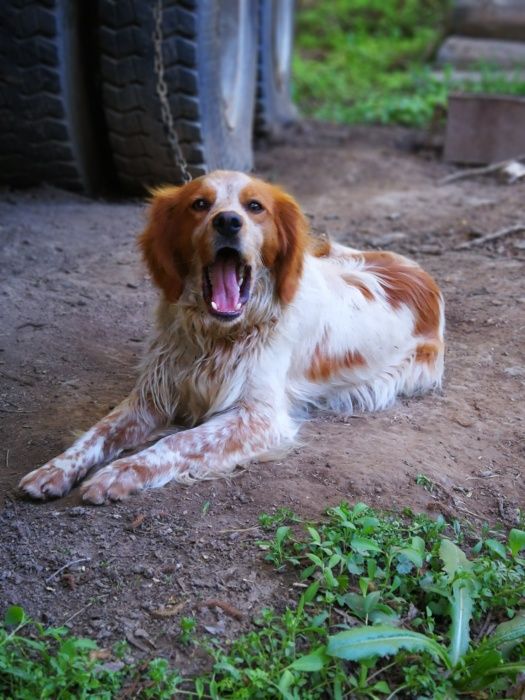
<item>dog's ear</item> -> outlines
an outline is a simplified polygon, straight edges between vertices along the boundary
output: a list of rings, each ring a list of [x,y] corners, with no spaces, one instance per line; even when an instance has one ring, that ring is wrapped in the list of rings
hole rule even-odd
[[[276,226],[278,243],[276,256],[273,265],[276,281],[276,287],[277,295],[283,303],[289,303],[295,296],[303,270],[304,257],[309,238],[307,221],[295,199],[276,187],[275,194],[275,211],[274,218]]]
[[[160,288],[169,302],[176,302],[183,290],[183,283],[182,272],[176,258],[177,217],[176,210],[180,195],[183,188],[175,187],[165,187],[152,191],[153,198],[151,202],[147,227],[139,237],[139,245],[143,253],[143,257],[156,285]]]

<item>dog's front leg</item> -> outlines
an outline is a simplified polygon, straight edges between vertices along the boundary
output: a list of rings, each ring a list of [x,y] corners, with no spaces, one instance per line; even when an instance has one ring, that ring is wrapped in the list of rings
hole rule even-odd
[[[75,483],[84,477],[90,468],[114,457],[124,450],[141,444],[151,432],[165,421],[162,416],[137,396],[132,395],[84,434],[67,450],[41,467],[27,474],[19,483],[19,488],[32,498],[43,499],[62,496],[69,492]]]
[[[211,419],[198,427],[163,438],[154,445],[134,455],[117,460],[101,470],[82,486],[83,499],[90,503],[101,504],[111,500],[120,500],[143,489],[161,486],[172,480],[186,483],[196,479],[212,478],[230,472],[238,465],[260,456],[283,443],[292,441],[295,431],[295,427],[285,411],[278,411],[272,406],[259,403],[255,405],[246,403]]]

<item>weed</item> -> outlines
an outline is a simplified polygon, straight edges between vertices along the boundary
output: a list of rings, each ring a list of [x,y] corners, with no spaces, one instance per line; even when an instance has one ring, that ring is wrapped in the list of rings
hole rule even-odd
[[[95,697],[109,700],[121,684],[121,674],[104,671],[89,655],[98,647],[92,640],[72,637],[66,628],[48,628],[36,623],[29,624],[21,607],[13,606],[7,610],[4,620],[4,625],[0,627],[0,693],[1,697],[29,700],[36,698],[51,698],[70,699]]]
[[[416,475],[415,482],[416,484],[421,486],[430,493],[434,492],[436,487],[434,482],[428,477],[421,473]]]
[[[288,508],[283,507],[276,510],[277,511],[273,514],[262,513],[258,518],[260,526],[264,529],[270,529],[278,525],[288,524],[300,522],[300,519]]]
[[[344,503],[328,511],[324,522],[298,525],[299,519],[287,510],[261,517],[260,524],[268,530],[268,539],[258,543],[269,563],[295,574],[304,587],[295,604],[279,614],[269,609],[262,612],[253,629],[226,648],[219,640],[204,643],[196,633],[196,621],[190,617],[181,618],[180,642],[199,646],[213,658],[212,670],[195,678],[183,678],[162,659],[112,672],[96,662],[96,645],[90,640],[73,638],[64,628],[51,629],[29,624],[20,608],[9,608],[0,634],[0,696],[11,698],[108,698],[133,692],[133,697],[164,700],[170,697],[243,700],[277,698],[288,700],[320,700],[324,698],[437,698],[495,698],[517,696],[519,675],[525,673],[525,530],[514,528],[506,536],[485,528],[475,540],[458,522],[450,524],[406,511],[401,514],[381,514],[360,503],[353,506]]]
[[[183,645],[190,645],[194,640],[194,635],[196,630],[197,624],[196,620],[191,617],[182,617],[180,621],[180,632],[179,639]]]
[[[449,0],[327,0],[322,3],[313,3],[303,0],[297,12],[296,52],[294,58],[294,87],[296,100],[305,114],[326,120],[342,122],[395,123],[410,126],[422,126],[432,121],[436,114],[445,112],[449,92],[455,90],[515,94],[525,94],[525,81],[518,75],[509,78],[488,66],[479,66],[480,78],[475,80],[454,81],[449,70],[441,77],[435,76],[426,64],[433,56],[445,32]]]

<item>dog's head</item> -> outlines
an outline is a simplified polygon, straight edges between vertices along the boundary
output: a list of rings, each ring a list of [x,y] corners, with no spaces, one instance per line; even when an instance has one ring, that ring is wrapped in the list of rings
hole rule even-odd
[[[289,303],[295,295],[302,272],[304,254],[308,239],[306,221],[296,201],[278,187],[238,172],[217,171],[179,187],[164,187],[154,191],[148,225],[139,240],[147,264],[155,282],[159,286],[168,302],[176,303],[189,287],[201,312],[228,324],[242,319],[260,280],[269,274],[273,284],[275,300],[283,305]]]

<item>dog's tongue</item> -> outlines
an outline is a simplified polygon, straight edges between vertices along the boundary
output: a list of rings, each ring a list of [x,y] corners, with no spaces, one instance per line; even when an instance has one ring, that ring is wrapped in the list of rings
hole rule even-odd
[[[239,302],[240,294],[236,271],[237,264],[234,258],[220,257],[209,267],[209,274],[212,290],[211,301],[215,303],[217,311],[224,313],[232,313],[238,311],[237,306]]]

